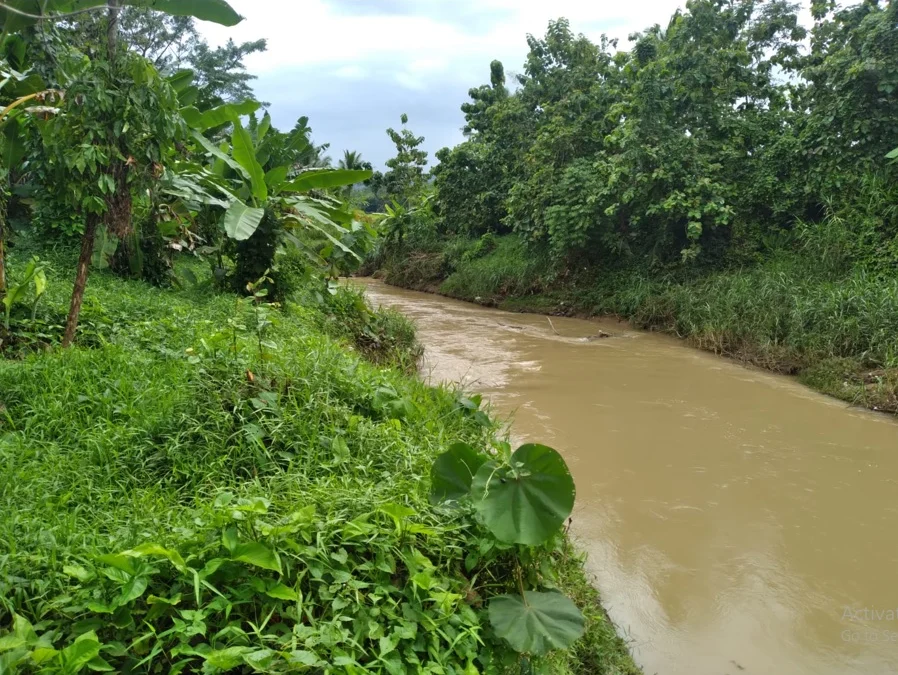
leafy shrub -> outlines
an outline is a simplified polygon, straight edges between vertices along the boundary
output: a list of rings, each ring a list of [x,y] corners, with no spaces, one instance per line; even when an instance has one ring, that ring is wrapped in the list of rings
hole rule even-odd
[[[487,232],[476,241],[473,246],[466,250],[462,256],[462,262],[469,262],[485,256],[494,251],[498,245],[496,235],[491,232]]]
[[[277,251],[283,235],[283,226],[276,214],[272,210],[267,210],[258,227],[248,239],[241,241],[230,242],[230,247],[233,248],[234,266],[228,282],[236,293],[246,293],[247,285],[266,275],[274,268]],[[274,299],[279,296],[280,291],[274,283],[268,289]]]
[[[461,262],[456,269],[440,286],[440,291],[448,295],[470,299],[479,298],[483,301],[494,301],[506,295],[516,296],[528,295],[545,289],[551,280],[551,267],[545,257],[526,245],[519,237],[513,235],[497,238],[493,252],[475,259]]]
[[[362,291],[341,287],[330,293],[321,294],[320,306],[322,319],[322,327],[331,335],[349,339],[362,354],[377,363],[397,365],[413,372],[423,349],[417,341],[415,328],[411,321],[395,310],[380,308],[373,310],[369,305]]]
[[[311,277],[311,270],[305,253],[297,247],[290,246],[283,248],[277,253],[271,275],[274,281],[275,299],[288,299],[304,290],[309,284]]]

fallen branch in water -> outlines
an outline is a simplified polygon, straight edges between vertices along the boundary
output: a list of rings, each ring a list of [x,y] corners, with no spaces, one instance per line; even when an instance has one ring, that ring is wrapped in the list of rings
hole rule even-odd
[[[556,335],[560,336],[560,334],[556,329],[550,317],[546,316],[548,317],[546,317],[553,331]]]

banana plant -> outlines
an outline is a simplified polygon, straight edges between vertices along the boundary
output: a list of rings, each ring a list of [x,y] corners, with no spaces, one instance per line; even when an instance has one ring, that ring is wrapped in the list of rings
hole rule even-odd
[[[291,134],[282,134],[272,129],[268,114],[251,130],[244,126],[240,117],[251,106],[232,106],[229,110],[218,109],[198,115],[188,115],[195,141],[210,162],[203,177],[218,176],[218,189],[228,203],[222,218],[222,226],[227,237],[237,242],[246,242],[252,238],[269,213],[284,227],[284,242],[305,248],[300,234],[311,231],[348,255],[357,256],[343,240],[361,227],[339,199],[328,195],[327,191],[367,180],[373,173],[368,170],[327,169],[298,170],[295,162],[289,159],[300,155],[309,148],[308,129],[302,124]],[[225,117],[232,126],[230,142],[217,145],[204,136],[202,132],[221,123]]]
[[[21,279],[16,284],[11,284],[0,302],[4,307],[4,327],[5,331],[10,331],[11,314],[13,306],[23,300],[27,295],[30,288],[34,286],[34,296],[31,308],[31,316],[34,321],[38,303],[47,290],[46,266],[35,256],[29,263],[23,271]]]

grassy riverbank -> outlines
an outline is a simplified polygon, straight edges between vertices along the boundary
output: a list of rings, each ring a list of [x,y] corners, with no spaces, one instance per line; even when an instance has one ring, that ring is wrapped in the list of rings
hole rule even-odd
[[[750,267],[712,271],[694,270],[691,275],[655,274],[618,268],[613,271],[554,271],[548,260],[527,250],[515,235],[485,240],[454,239],[428,245],[406,255],[390,257],[383,265],[382,274],[389,283],[516,311],[591,316],[618,316],[641,328],[671,333],[698,347],[777,372],[796,375],[809,386],[851,403],[882,411],[898,412],[898,281],[887,275],[874,275],[859,268],[835,271],[823,260],[802,254],[782,254]]]
[[[71,255],[51,256],[50,290],[27,334],[17,334],[18,351],[0,362],[0,669],[3,673],[28,644],[32,660],[17,672],[34,672],[41,657],[68,663],[72,674],[89,667],[131,672],[278,672],[281,667],[311,673],[403,673],[419,667],[435,673],[503,673],[510,655],[488,629],[485,600],[515,585],[514,568],[500,551],[473,560],[470,554],[484,543],[471,520],[428,501],[432,460],[456,440],[486,446],[495,431],[465,409],[458,392],[426,386],[410,373],[417,348],[412,327],[400,315],[373,313],[348,291],[319,303],[310,292],[303,302],[263,310],[201,284],[180,290],[162,290],[97,272],[90,280],[77,349],[42,348],[57,339],[70,285]],[[620,675],[638,672],[586,579],[580,559],[566,548],[540,553],[555,572],[541,583],[557,584],[582,606],[588,630],[572,651],[553,655],[547,672]],[[5,635],[17,613],[33,625]]]

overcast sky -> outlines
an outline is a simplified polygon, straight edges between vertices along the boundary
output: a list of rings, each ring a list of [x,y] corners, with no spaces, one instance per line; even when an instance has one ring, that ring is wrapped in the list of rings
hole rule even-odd
[[[389,126],[400,127],[400,115],[407,112],[411,130],[426,137],[425,148],[432,156],[439,148],[461,142],[464,119],[459,107],[467,98],[468,89],[489,81],[489,61],[498,58],[505,64],[507,76],[521,70],[527,52],[526,33],[543,36],[550,19],[568,17],[574,31],[597,39],[604,33],[620,39],[623,48],[628,34],[656,23],[665,25],[682,0],[229,0],[246,21],[231,29],[203,23],[201,29],[210,43],[219,44],[231,37],[237,41],[268,38],[268,53],[249,58],[248,69],[259,77],[254,87],[259,99],[269,102],[275,126],[288,131],[299,116],[308,115],[316,142],[331,142],[330,153],[336,162],[344,149],[357,150],[378,167],[395,152],[384,130]]]

